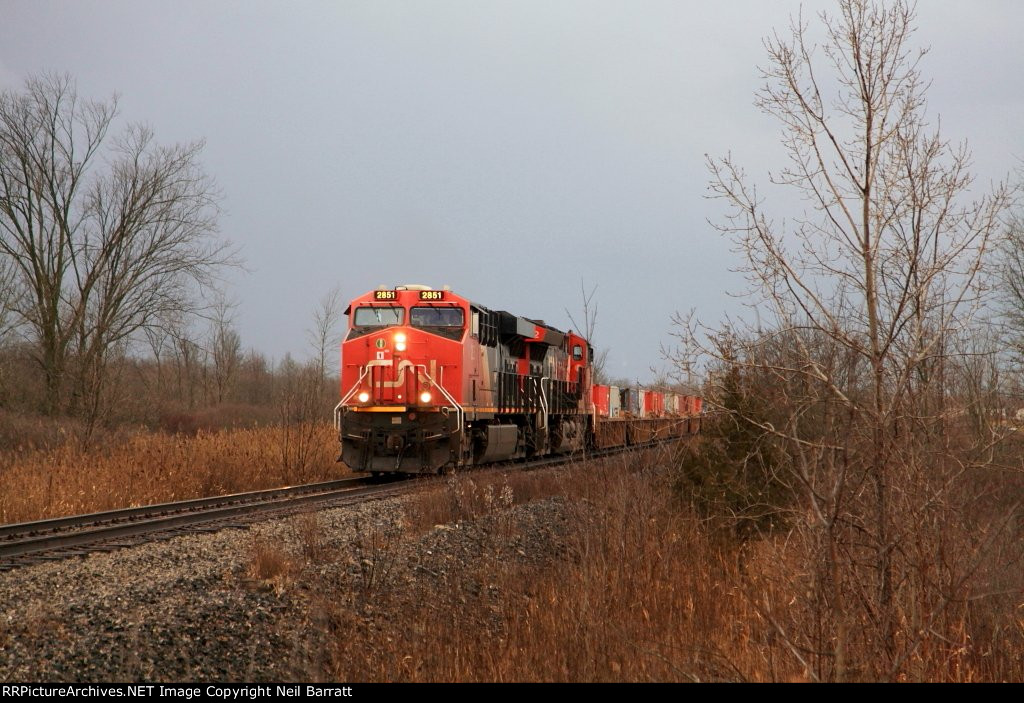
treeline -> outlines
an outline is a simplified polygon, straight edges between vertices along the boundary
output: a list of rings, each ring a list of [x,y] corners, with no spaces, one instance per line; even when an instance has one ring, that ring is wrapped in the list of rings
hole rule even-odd
[[[289,422],[329,422],[338,394],[336,373],[323,371],[315,361],[298,361],[288,355],[276,361],[255,350],[234,349],[227,357],[189,339],[154,356],[119,354],[108,360],[102,395],[94,401],[90,416],[77,412],[75,398],[71,398],[64,413],[53,415],[45,414],[46,380],[26,344],[8,344],[0,349],[0,423],[8,429],[0,432],[0,441],[7,447],[17,444],[53,444],[58,427],[63,427],[63,433],[81,439],[122,426],[144,427],[155,430],[193,434],[198,431]]]

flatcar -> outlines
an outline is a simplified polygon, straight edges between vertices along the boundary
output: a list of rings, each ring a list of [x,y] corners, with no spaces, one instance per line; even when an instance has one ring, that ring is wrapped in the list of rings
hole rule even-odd
[[[665,393],[594,385],[592,377],[592,348],[589,341],[573,331],[564,332],[544,322],[485,307],[451,291],[417,284],[378,288],[354,299],[345,311],[349,326],[341,350],[341,398],[334,411],[341,449],[339,459],[356,471],[379,473],[431,473],[506,460],[645,442],[666,436],[695,432],[699,424],[699,406],[685,399],[666,401]]]

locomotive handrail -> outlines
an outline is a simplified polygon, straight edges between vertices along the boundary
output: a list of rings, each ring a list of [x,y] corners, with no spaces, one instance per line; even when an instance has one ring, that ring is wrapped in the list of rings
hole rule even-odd
[[[458,430],[460,434],[463,432],[464,422],[464,417],[465,413],[463,408],[445,388],[442,384],[435,380],[427,371],[425,365],[421,364],[416,366],[416,368],[421,368],[423,374],[434,386],[438,388],[451,405],[455,408],[457,414]],[[443,374],[443,364],[441,368]]]
[[[361,385],[364,378],[370,370],[370,366],[365,366],[362,370],[358,379],[350,391],[346,393],[335,407],[334,412],[334,417],[335,429],[340,432],[341,428],[341,415],[343,407],[348,400],[356,393]]]
[[[462,434],[465,413],[462,407],[447,390],[444,386],[432,377],[424,364],[418,364],[413,367],[418,369],[442,394],[456,411],[458,424],[458,432]],[[334,409],[334,419],[335,429],[340,432],[341,426],[341,413],[345,404],[358,390],[373,364],[369,364],[361,370],[359,377],[354,385],[341,399]]]
[[[548,407],[545,389],[546,389],[545,382],[550,380],[550,377],[542,377],[540,381],[540,397],[542,412],[543,429],[547,430],[548,426],[549,407]]]

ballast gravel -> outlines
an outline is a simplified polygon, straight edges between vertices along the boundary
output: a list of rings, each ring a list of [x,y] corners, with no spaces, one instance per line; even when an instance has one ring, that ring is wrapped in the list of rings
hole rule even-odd
[[[351,591],[371,586],[373,579],[388,578],[391,587],[430,594],[432,588],[456,598],[460,589],[481,588],[461,575],[480,572],[470,567],[498,549],[509,558],[539,567],[565,557],[564,539],[571,513],[563,499],[549,498],[498,509],[477,520],[429,527],[417,534],[406,533],[408,496],[374,501],[205,534],[189,535],[118,550],[23,567],[0,574],[0,681],[125,682],[317,681],[329,675],[327,665],[331,634],[325,614],[334,587]]]

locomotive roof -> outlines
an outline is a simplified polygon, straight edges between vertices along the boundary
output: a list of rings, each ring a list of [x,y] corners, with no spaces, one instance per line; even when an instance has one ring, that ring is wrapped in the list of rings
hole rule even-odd
[[[548,324],[542,320],[518,316],[503,310],[493,310],[485,306],[470,300],[456,293],[446,286],[441,289],[433,289],[425,285],[408,284],[396,286],[392,289],[382,286],[356,297],[352,302],[372,296],[376,290],[392,290],[397,292],[435,290],[443,290],[446,295],[466,302],[474,308],[482,312],[497,315],[497,326],[503,336],[515,336],[553,346],[561,346],[568,334],[561,330]],[[351,312],[351,304],[345,308],[344,314],[348,316]],[[543,334],[538,336],[537,329],[543,330]]]

